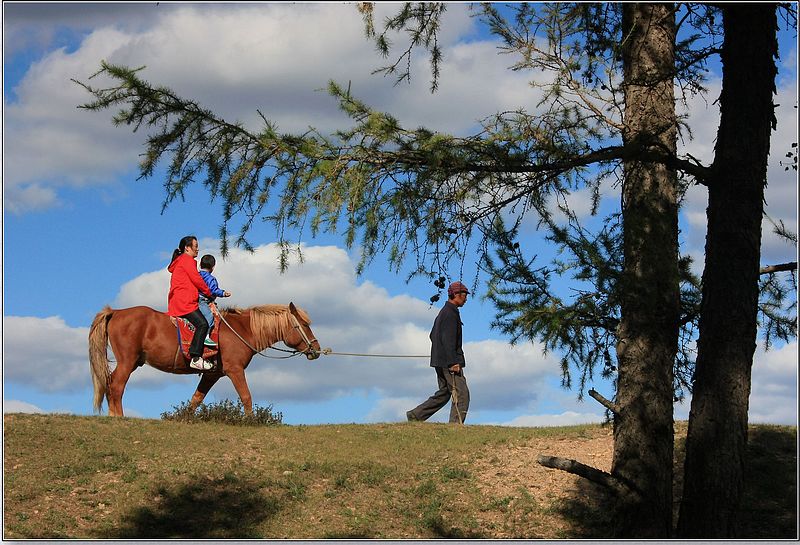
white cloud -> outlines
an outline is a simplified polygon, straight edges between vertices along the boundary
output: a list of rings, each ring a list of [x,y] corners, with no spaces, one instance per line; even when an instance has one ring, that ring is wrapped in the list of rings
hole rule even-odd
[[[751,389],[748,415],[750,423],[764,423],[788,425],[797,425],[798,417],[797,405],[798,401],[797,392],[797,341],[766,351],[760,343],[754,355],[751,377]],[[691,396],[687,395],[683,403],[675,403],[674,418],[680,420],[688,420],[691,404]]]
[[[41,184],[35,183],[24,185],[14,185],[5,189],[4,200],[4,205],[7,209],[10,212],[19,214],[53,207],[59,204],[59,200],[53,187],[43,187]]]
[[[688,421],[691,404],[691,397],[688,393],[686,397],[682,402],[676,402],[673,406],[673,419],[677,421]]]
[[[8,316],[3,318],[3,368],[4,380],[28,385],[45,392],[68,392],[90,387],[91,383],[88,361],[88,327],[70,327],[59,317],[40,318]]]
[[[110,81],[100,78],[88,80],[103,60],[132,67],[147,66],[140,76],[154,84],[165,85],[230,121],[239,121],[255,131],[261,124],[257,109],[277,124],[280,131],[305,131],[311,124],[325,133],[346,126],[347,119],[324,89],[329,79],[351,85],[354,95],[377,108],[392,112],[407,126],[429,125],[440,130],[460,132],[474,125],[475,121],[498,110],[516,108],[530,98],[526,78],[500,63],[493,42],[456,43],[459,37],[474,24],[465,6],[449,5],[439,44],[445,47],[441,90],[432,96],[428,91],[429,69],[425,55],[414,56],[411,84],[394,85],[394,79],[371,75],[371,71],[387,62],[375,53],[373,44],[364,38],[361,17],[353,4],[274,4],[227,6],[172,5],[137,17],[129,25],[107,13],[96,13],[96,25],[86,36],[75,50],[59,49],[48,53],[32,65],[14,90],[15,99],[4,104],[5,142],[4,181],[7,210],[18,213],[57,205],[59,187],[107,184],[135,170],[145,135],[111,125],[112,111],[88,112],[76,108],[92,97],[70,79],[74,78],[100,88]],[[59,17],[73,26],[79,24],[61,11]],[[29,28],[29,16],[13,29]],[[42,25],[55,24],[51,19],[42,19]],[[488,89],[480,83],[492,81]]]
[[[123,284],[112,306],[114,308],[124,308],[141,305],[147,306],[165,313],[167,309],[167,298],[170,282],[170,274],[165,268],[154,272],[144,273],[132,280]]]
[[[475,395],[475,409],[483,408],[479,399],[484,396],[492,400],[491,408],[503,410],[515,408],[529,404],[536,400],[543,388],[545,379],[557,375],[559,371],[557,357],[543,355],[541,345],[523,344],[512,346],[504,341],[486,340],[465,343],[464,350],[468,356],[466,372],[467,379],[480,395]]]
[[[393,397],[380,399],[366,415],[367,422],[383,422],[406,421],[406,412],[420,403],[423,399],[418,399],[411,397]],[[440,413],[444,413],[449,414],[449,406],[441,409]],[[433,392],[435,388],[431,388],[431,393]],[[436,384],[432,382],[431,387]]]
[[[12,400],[3,400],[3,413],[43,413],[46,412],[34,405],[26,402],[12,399]]]
[[[535,427],[569,426],[573,425],[591,423],[600,423],[604,421],[603,416],[591,413],[580,413],[572,411],[568,411],[560,414],[526,415],[517,417],[503,424],[508,426]]]
[[[798,346],[796,341],[781,347],[765,352],[762,347],[757,348],[752,369],[752,386],[750,400],[749,414],[751,422],[797,425],[797,386]]]
[[[83,187],[89,185],[110,183],[113,176],[130,171],[136,163],[141,137],[113,128],[108,118],[78,110],[76,106],[87,101],[87,95],[69,79],[87,73],[87,65],[80,55],[100,59],[107,48],[125,40],[125,35],[116,31],[97,31],[85,40],[80,53],[69,54],[63,48],[51,53],[32,65],[24,78],[15,89],[18,100],[4,105],[4,205],[13,213],[46,208],[60,202],[54,193],[62,186]]]
[[[9,3],[3,5],[4,58],[11,59],[21,51],[36,51],[50,49],[57,37],[62,37],[65,31],[85,33],[95,28],[112,26],[132,29],[141,28],[165,10],[169,8],[169,4],[161,4],[160,9],[154,9],[157,5],[146,3],[49,3]]]

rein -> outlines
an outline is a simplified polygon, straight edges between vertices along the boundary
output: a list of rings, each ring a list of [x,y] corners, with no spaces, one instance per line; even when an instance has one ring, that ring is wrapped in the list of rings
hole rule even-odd
[[[260,351],[256,349],[235,330],[225,319],[221,312],[217,310],[217,314],[223,323],[249,348],[256,354],[269,359],[288,359],[301,354],[306,354],[309,352],[315,352],[312,347],[311,341],[309,341],[296,318],[293,314],[289,313],[296,324],[292,327],[298,329],[303,339],[307,344],[308,348],[303,351],[291,350],[287,350],[270,346],[265,348],[264,350],[270,349],[291,354],[287,356],[270,356],[263,353],[263,350]]]

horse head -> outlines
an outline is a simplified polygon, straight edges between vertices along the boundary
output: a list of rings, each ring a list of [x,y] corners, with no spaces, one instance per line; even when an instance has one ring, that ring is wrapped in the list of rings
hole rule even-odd
[[[283,340],[284,344],[300,352],[304,353],[309,360],[314,360],[320,357],[321,353],[321,347],[310,327],[310,321],[305,313],[299,310],[291,301],[289,307],[289,315],[291,327]]]

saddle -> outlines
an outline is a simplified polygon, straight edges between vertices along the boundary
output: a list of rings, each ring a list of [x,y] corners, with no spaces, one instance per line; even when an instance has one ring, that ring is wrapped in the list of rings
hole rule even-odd
[[[187,362],[190,360],[189,350],[195,331],[195,327],[188,321],[183,318],[170,317],[172,321],[176,326],[179,346],[179,350]],[[215,325],[209,336],[217,345],[217,347],[212,347],[204,346],[203,359],[210,360],[217,356],[219,349],[219,326]]]

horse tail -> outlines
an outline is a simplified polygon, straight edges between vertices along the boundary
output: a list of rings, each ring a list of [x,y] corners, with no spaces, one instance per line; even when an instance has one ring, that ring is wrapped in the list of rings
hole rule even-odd
[[[90,329],[89,338],[89,352],[90,366],[94,390],[94,409],[97,413],[101,412],[103,400],[106,396],[111,375],[110,364],[107,353],[108,341],[108,333],[107,324],[114,311],[107,305],[96,315]]]

